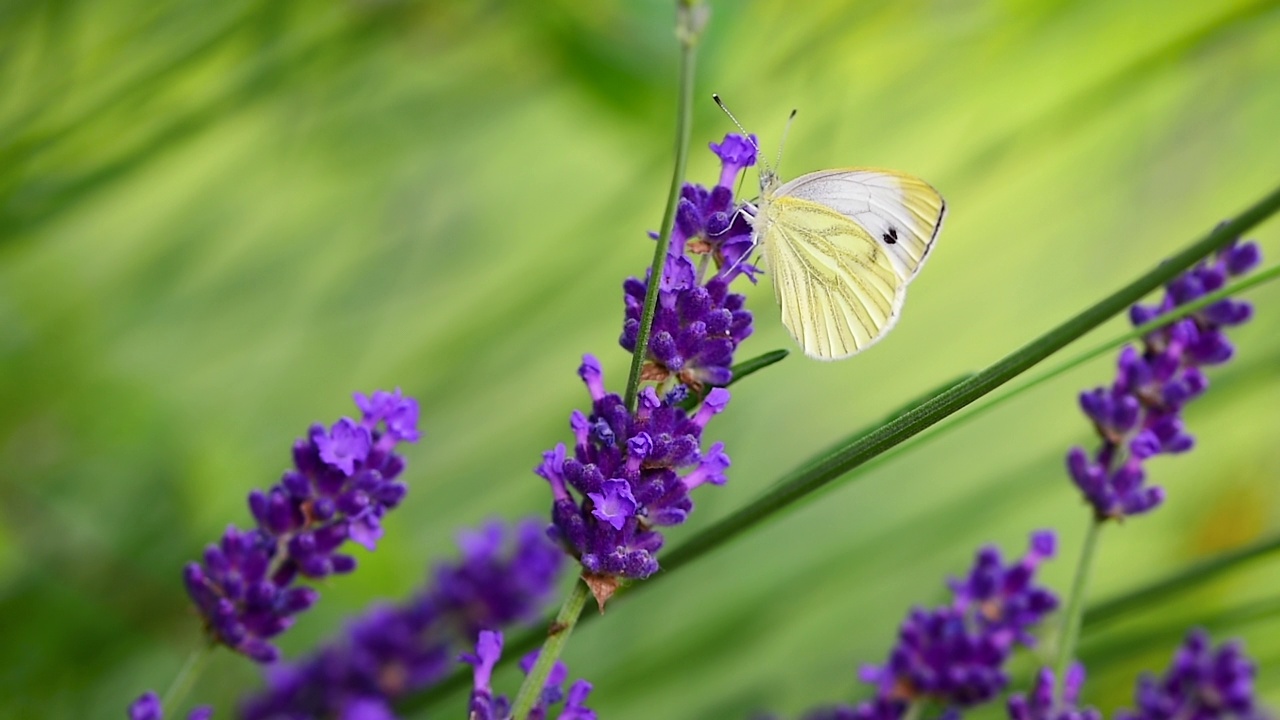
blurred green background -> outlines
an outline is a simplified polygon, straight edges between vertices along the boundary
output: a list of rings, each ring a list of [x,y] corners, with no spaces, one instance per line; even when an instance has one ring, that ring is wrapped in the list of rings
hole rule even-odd
[[[568,437],[567,414],[587,400],[574,371],[584,350],[601,355],[610,385],[620,390],[628,358],[618,346],[622,280],[647,264],[670,173],[676,58],[671,1],[516,2],[7,0],[0,6],[0,706],[3,717],[112,718],[143,688],[164,688],[200,637],[178,571],[229,523],[246,523],[245,493],[276,481],[306,425],[352,413],[351,391],[400,386],[420,399],[427,439],[409,450],[411,493],[376,554],[361,553],[358,574],[326,584],[322,601],[282,641],[289,655],[302,653],[370,600],[405,596],[465,524],[546,511],[550,493],[530,471],[544,449]],[[734,457],[729,486],[698,493],[699,512],[669,536],[672,546],[751,499],[814,452],[956,375],[981,368],[1142,272],[1266,192],[1280,176],[1280,10],[1275,2],[729,2],[714,7],[701,58],[690,179],[713,182],[715,159],[701,148],[733,127],[708,99],[714,89],[772,152],[788,110],[799,107],[782,174],[850,164],[899,168],[929,179],[949,200],[948,225],[891,338],[854,361],[822,365],[797,355],[736,387],[732,407],[709,426]],[[1064,591],[1087,518],[1060,465],[1067,446],[1091,441],[1074,394],[1111,378],[1112,359],[1099,359],[912,453],[834,488],[627,602],[575,635],[565,659],[594,682],[601,718],[739,718],[764,707],[786,713],[854,696],[857,664],[881,661],[908,606],[941,599],[944,576],[962,571],[981,542],[1021,554],[1032,528],[1059,528],[1065,557],[1047,567],[1047,580]],[[1110,598],[1211,555],[1279,532],[1280,287],[1257,290],[1258,319],[1238,333],[1238,360],[1211,373],[1214,389],[1187,415],[1199,449],[1151,468],[1170,493],[1166,508],[1105,531],[1090,598]],[[1086,637],[1087,698],[1109,711],[1130,702],[1135,673],[1165,666],[1184,626],[1210,622],[1217,637],[1240,636],[1261,664],[1260,690],[1280,705],[1280,559],[1276,557]],[[190,696],[229,715],[236,696],[260,682],[248,661],[218,653]],[[758,316],[741,358],[790,345],[765,282],[749,291]],[[1271,259],[1280,256],[1280,222],[1255,232]],[[462,717],[461,694],[429,716]],[[1231,610],[1269,601],[1245,621]]]

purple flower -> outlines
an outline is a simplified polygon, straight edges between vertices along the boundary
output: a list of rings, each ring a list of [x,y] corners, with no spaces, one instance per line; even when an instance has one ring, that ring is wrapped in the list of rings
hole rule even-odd
[[[229,526],[218,544],[207,546],[202,563],[190,562],[184,569],[184,582],[213,639],[257,661],[274,662],[280,653],[268,640],[290,627],[296,614],[312,606],[319,597],[314,589],[296,584],[300,577],[319,578],[353,571],[356,559],[337,550],[349,539],[372,550],[382,534],[381,517],[401,502],[408,488],[397,479],[404,468],[404,459],[392,451],[399,440],[418,439],[416,402],[395,393],[376,392],[371,399],[357,393],[356,400],[364,415],[360,422],[343,417],[329,429],[317,424],[293,448],[294,467],[266,492],[255,490],[249,494],[249,506],[257,525],[248,531]]]
[[[497,520],[476,531],[464,531],[458,538],[463,557],[457,563],[445,563],[435,567],[432,584],[402,606],[377,605],[350,624],[340,639],[295,664],[277,664],[268,669],[268,689],[243,704],[243,720],[288,720],[317,717],[368,718],[393,717],[391,708],[395,698],[430,687],[450,672],[459,646],[480,632],[534,620],[548,603],[564,562],[563,553],[545,538],[540,520],[526,519],[512,529]]]
[[[371,437],[367,429],[344,417],[327,432],[321,425],[313,428],[312,439],[321,460],[333,467],[340,469],[347,476],[353,475],[356,464],[364,463],[370,450]]]
[[[136,699],[128,708],[128,714],[129,720],[162,720],[163,716],[160,699],[154,692],[148,691]],[[208,720],[212,715],[212,707],[196,707],[187,715],[187,720]]]
[[[722,162],[720,183],[711,189],[689,183],[683,187],[650,336],[643,379],[662,382],[672,378],[699,391],[705,385],[723,386],[732,379],[732,359],[738,345],[752,333],[752,315],[745,308],[745,297],[728,291],[729,284],[741,274],[754,282],[759,269],[747,263],[747,254],[753,249],[751,229],[744,206],[734,201],[733,184],[743,169],[756,163],[755,141],[730,133],[721,144],[710,145]],[[626,311],[620,345],[629,352],[635,351],[649,279],[629,278],[624,284]],[[714,262],[715,272],[708,272],[707,258]]]
[[[1085,676],[1084,667],[1075,663],[1068,671],[1063,694],[1063,703],[1059,705],[1054,704],[1054,688],[1055,678],[1052,670],[1045,668],[1038,673],[1033,688],[1029,694],[1014,694],[1008,699],[1007,708],[1010,720],[1102,720],[1102,714],[1096,709],[1091,707],[1081,708],[1076,707]]]
[[[1185,405],[1202,394],[1209,385],[1201,367],[1227,362],[1235,351],[1225,335],[1225,329],[1245,322],[1253,315],[1250,304],[1228,298],[1220,300],[1193,314],[1145,336],[1140,349],[1128,345],[1120,354],[1116,381],[1108,388],[1099,388],[1080,394],[1080,405],[1095,427],[1103,443],[1093,455],[1076,446],[1067,453],[1067,469],[1099,519],[1117,519],[1150,511],[1162,503],[1165,493],[1161,487],[1146,485],[1144,461],[1158,454],[1179,454],[1192,448],[1194,440],[1184,429],[1181,412]],[[1210,261],[1199,264],[1171,281],[1159,305],[1133,305],[1129,316],[1135,325],[1145,324],[1181,306],[1222,288],[1229,277],[1245,274],[1260,262],[1260,252],[1256,244],[1251,242],[1226,246]]]
[[[1135,695],[1136,711],[1118,711],[1115,720],[1169,720],[1187,718],[1198,720],[1262,720],[1268,716],[1255,704],[1254,681],[1257,671],[1255,664],[1245,655],[1240,643],[1228,642],[1214,649],[1208,635],[1202,630],[1194,630],[1189,633],[1162,678],[1148,674],[1139,679]]]
[[[422,437],[417,427],[419,416],[418,404],[413,398],[404,396],[398,387],[394,392],[376,391],[371,398],[356,392],[355,400],[364,417],[363,424],[370,429],[380,422],[384,423],[385,429],[384,440],[392,443],[400,441],[415,442]]]
[[[1005,564],[993,546],[981,549],[973,567],[964,579],[950,581],[954,596],[952,604],[930,610],[914,608],[900,628],[898,641],[884,666],[864,666],[859,678],[876,686],[876,699],[858,706],[858,719],[891,718],[903,711],[909,702],[926,699],[948,706],[963,708],[989,701],[1003,691],[1009,680],[1004,667],[1015,646],[1033,644],[1029,630],[1057,607],[1058,601],[1050,591],[1034,584],[1036,567],[1055,552],[1053,534],[1041,531],[1032,535],[1030,552],[1020,561]]]
[[[508,720],[512,709],[511,702],[504,696],[495,694],[492,685],[492,672],[501,656],[504,638],[500,632],[481,631],[478,635],[475,652],[462,654],[460,660],[473,665],[474,683],[469,705],[469,720]],[[584,705],[593,686],[585,680],[578,680],[566,691],[562,688],[567,676],[567,670],[563,663],[557,661],[548,677],[546,685],[529,714],[529,720],[551,720],[553,707],[560,704],[559,712],[554,716],[556,720],[596,720],[596,713]],[[536,650],[522,659],[520,669],[528,675],[539,655]]]
[[[575,411],[570,424],[577,440],[571,457],[563,444],[546,453],[535,472],[550,483],[554,499],[550,535],[581,562],[587,573],[604,577],[645,578],[659,569],[655,554],[664,542],[656,527],[683,523],[693,508],[689,490],[704,483],[722,484],[729,459],[718,442],[705,454],[700,450],[702,432],[709,419],[723,410],[729,400],[729,391],[715,387],[692,417],[669,396],[661,399],[652,387],[641,392],[638,410],[630,414],[619,395],[605,392],[598,360],[587,354],[580,371],[594,402],[590,417]]]

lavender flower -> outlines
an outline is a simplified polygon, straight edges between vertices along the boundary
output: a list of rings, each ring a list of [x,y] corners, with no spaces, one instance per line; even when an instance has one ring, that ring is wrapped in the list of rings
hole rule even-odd
[[[463,654],[461,661],[474,665],[474,686],[469,705],[469,720],[508,720],[511,716],[511,703],[505,696],[495,695],[491,683],[493,670],[502,655],[503,637],[500,632],[479,632],[475,653]],[[556,720],[596,720],[596,713],[584,705],[592,687],[586,680],[578,680],[565,692],[562,687],[567,675],[567,668],[557,660],[548,678],[547,683],[528,716],[529,720],[549,720],[552,706],[563,703]],[[535,651],[521,659],[520,668],[527,674],[536,662],[539,652]]]
[[[925,699],[953,707],[967,707],[992,700],[1009,682],[1004,666],[1016,644],[1031,645],[1035,641],[1028,631],[1059,605],[1056,597],[1048,590],[1033,584],[1037,566],[1055,554],[1054,534],[1044,531],[1032,534],[1030,551],[1020,561],[1006,565],[994,547],[982,548],[968,576],[949,583],[955,595],[952,604],[931,610],[913,609],[899,630],[899,641],[884,666],[867,666],[860,673],[861,679],[877,686],[876,698],[857,707],[858,720],[894,720],[904,713],[907,703]]]
[[[756,162],[755,139],[731,134],[718,144],[710,144],[722,165],[719,183],[711,189],[687,183],[683,188],[664,271],[641,379],[658,383],[664,394],[651,386],[642,391],[638,409],[631,414],[619,396],[605,391],[600,362],[587,354],[579,371],[593,402],[591,415],[575,411],[570,423],[576,437],[572,457],[563,443],[547,452],[535,472],[550,482],[554,500],[550,535],[580,562],[601,606],[621,579],[644,579],[659,569],[655,555],[665,541],[655,527],[682,524],[694,507],[688,493],[700,484],[723,484],[730,461],[720,442],[703,451],[700,436],[709,418],[723,410],[730,396],[721,386],[732,380],[731,365],[737,346],[752,333],[752,315],[744,309],[745,297],[727,292],[730,282],[743,274],[753,281],[758,269],[745,262],[753,244],[745,209],[734,200],[733,185],[741,172]],[[626,350],[635,352],[649,279],[629,278],[624,285],[626,318],[620,344]],[[699,402],[692,416],[684,407]]]
[[[544,537],[540,520],[528,519],[511,528],[495,520],[478,531],[460,533],[459,542],[462,552],[461,561],[436,566],[433,584],[403,606],[378,605],[350,624],[342,639],[298,663],[274,665],[268,673],[268,690],[243,704],[243,720],[290,720],[326,717],[359,718],[393,718],[391,704],[397,697],[432,686],[450,671],[459,644],[483,631],[535,619],[548,603],[564,561],[564,554]]]
[[[1055,678],[1052,670],[1045,668],[1038,673],[1032,691],[1027,694],[1015,694],[1008,699],[1007,708],[1010,720],[1102,720],[1102,714],[1096,709],[1091,707],[1081,708],[1076,707],[1085,676],[1084,667],[1077,663],[1068,670],[1063,693],[1063,704],[1054,704],[1054,688]]]
[[[1182,453],[1193,447],[1193,439],[1184,429],[1181,412],[1185,405],[1203,393],[1209,384],[1201,368],[1227,362],[1235,352],[1224,333],[1225,328],[1245,323],[1252,315],[1252,307],[1246,302],[1224,299],[1144,337],[1141,350],[1128,345],[1120,354],[1118,376],[1110,388],[1098,388],[1080,395],[1081,408],[1094,423],[1103,443],[1091,457],[1082,447],[1071,448],[1066,463],[1075,484],[1081,489],[1099,520],[1116,519],[1149,511],[1163,502],[1164,488],[1145,485],[1144,461],[1156,455]],[[1132,323],[1142,325],[1224,286],[1228,278],[1244,274],[1259,264],[1260,252],[1256,243],[1230,244],[1208,262],[1203,262],[1168,283],[1163,301],[1153,307],[1139,304],[1130,309]]]
[[[400,441],[417,441],[418,404],[397,390],[393,393],[378,391],[371,398],[357,393],[354,399],[362,411],[362,421],[343,418],[329,428],[317,424],[293,446],[294,468],[265,493],[255,490],[249,494],[249,506],[258,526],[248,531],[230,525],[219,544],[207,546],[203,563],[190,562],[183,571],[187,590],[203,616],[208,633],[216,641],[259,662],[274,662],[280,653],[268,640],[290,627],[294,616],[314,604],[319,594],[310,587],[294,585],[300,576],[314,579],[353,571],[356,559],[336,551],[349,539],[372,550],[382,535],[381,517],[401,502],[408,488],[396,479],[404,469],[404,459],[392,451]]]
[[[1117,712],[1116,720],[1172,720],[1176,718],[1193,718],[1197,720],[1262,720],[1268,716],[1255,704],[1254,691],[1255,665],[1244,653],[1239,643],[1229,642],[1214,649],[1208,636],[1202,629],[1189,632],[1163,677],[1157,678],[1149,674],[1140,678],[1135,695],[1137,710]]]
[[[672,378],[699,391],[704,384],[723,386],[733,378],[730,368],[736,347],[752,333],[752,315],[745,308],[745,296],[727,292],[729,284],[742,274],[753,282],[759,270],[745,261],[752,248],[752,230],[744,209],[734,200],[733,187],[739,174],[756,161],[755,139],[729,133],[722,143],[709,146],[723,163],[719,183],[711,189],[687,183],[683,186],[651,331],[642,379],[663,382]],[[635,351],[648,281],[630,277],[624,284],[626,318],[620,345],[629,352]],[[707,275],[707,258],[713,261],[717,271]],[[697,265],[690,256],[703,258]]]
[[[641,392],[638,411],[632,416],[618,395],[605,392],[599,361],[587,354],[579,371],[593,398],[593,412],[589,417],[575,411],[570,422],[577,438],[572,458],[562,443],[544,455],[544,461],[534,470],[551,484],[555,500],[550,535],[578,559],[588,573],[605,577],[645,578],[659,568],[654,555],[664,542],[656,527],[682,524],[694,507],[688,492],[703,484],[723,485],[729,461],[721,443],[715,443],[704,453],[700,449],[702,431],[710,418],[723,410],[729,399],[729,391],[714,387],[692,416],[676,404],[685,397],[679,393],[661,399],[652,387]]]
[[[128,714],[129,720],[162,720],[163,716],[160,699],[154,692],[148,691],[134,701],[128,708]],[[212,708],[207,706],[194,708],[187,716],[187,720],[208,720],[212,715]]]

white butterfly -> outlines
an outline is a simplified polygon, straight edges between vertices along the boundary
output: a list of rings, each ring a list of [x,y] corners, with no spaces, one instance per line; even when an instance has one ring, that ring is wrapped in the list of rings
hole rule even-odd
[[[923,265],[941,228],[946,209],[945,201],[935,189],[918,178],[892,170],[853,168],[808,173],[782,185],[770,169],[760,171],[761,194],[753,221],[753,244],[763,243],[766,269],[771,274],[784,325],[809,357],[824,360],[843,359],[862,351],[882,338],[894,326],[904,302],[906,287]]]

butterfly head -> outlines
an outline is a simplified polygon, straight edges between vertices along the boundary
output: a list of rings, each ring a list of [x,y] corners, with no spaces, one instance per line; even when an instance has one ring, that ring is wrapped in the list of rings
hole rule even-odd
[[[759,171],[760,194],[762,198],[770,196],[780,184],[776,171],[768,166],[762,164]]]

